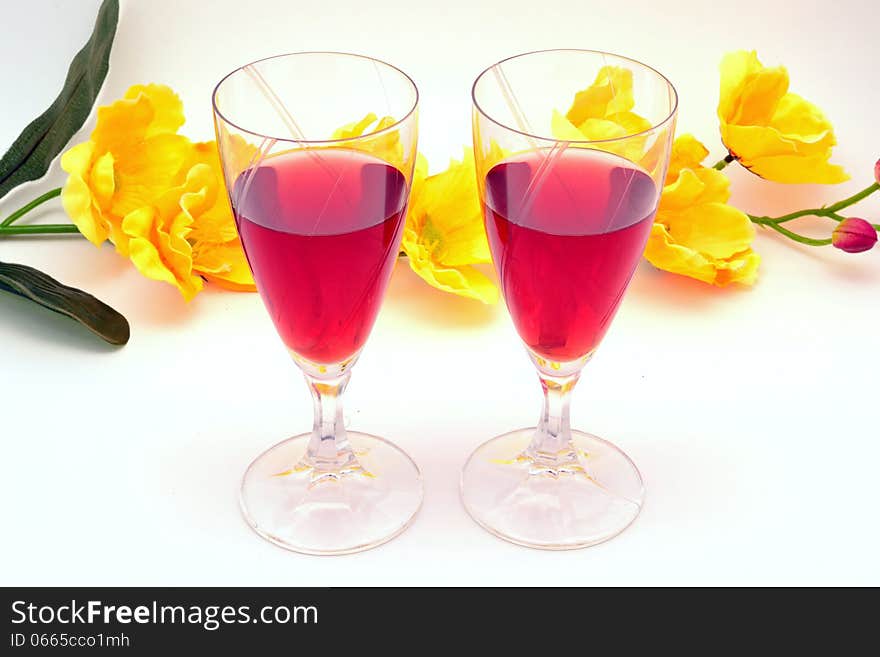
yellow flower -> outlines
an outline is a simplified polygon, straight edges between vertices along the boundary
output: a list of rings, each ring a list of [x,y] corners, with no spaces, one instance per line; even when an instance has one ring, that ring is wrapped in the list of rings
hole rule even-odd
[[[832,125],[818,107],[788,90],[789,78],[787,70],[782,66],[767,68],[758,60],[756,52],[739,51],[727,54],[721,62],[721,79],[718,112],[722,140],[732,156],[753,173],[770,180],[786,183],[840,183],[849,178],[840,166],[830,164],[829,160],[836,141]]]
[[[193,270],[210,282],[230,290],[241,291],[255,291],[256,287],[238,235],[226,190],[216,142],[212,141],[194,144],[191,174],[199,167],[200,174],[195,178],[202,184],[194,190],[181,196],[179,205],[192,219],[191,230],[187,237],[192,246]]]
[[[473,265],[490,263],[491,259],[483,223],[483,215],[476,184],[476,173],[472,150],[466,147],[462,162],[452,160],[447,171],[427,177],[427,163],[421,155],[417,161],[409,209],[402,241],[402,250],[407,254],[410,266],[415,273],[436,288],[489,304],[498,302],[499,296],[498,288],[489,278]]]
[[[128,90],[123,99],[98,110],[97,125],[88,142],[74,146],[62,156],[62,168],[70,174],[62,192],[63,206],[83,235],[98,246],[110,238],[119,253],[129,257],[143,275],[175,285],[188,301],[203,287],[202,278],[233,290],[255,290],[235,228],[215,142],[195,143],[176,133],[184,121],[182,102],[170,88],[159,85],[135,85]]]
[[[730,196],[728,179],[720,171],[702,166],[701,162],[708,156],[708,150],[691,135],[683,135],[674,142],[666,182],[644,256],[654,265],[661,269],[694,278],[719,287],[735,282],[749,284],[755,283],[760,257],[749,248],[756,232],[747,215],[726,203]]]
[[[632,72],[626,68],[614,66],[604,66],[598,73],[592,85],[576,94],[572,106],[564,116],[554,109],[551,121],[551,129],[555,138],[566,141],[601,140],[615,139],[637,134],[651,128],[651,122],[632,111],[635,106]],[[646,137],[635,137],[618,142],[594,144],[589,147],[614,153],[638,163],[645,155]]]
[[[182,103],[170,88],[159,85],[137,85],[130,88],[122,100],[98,109],[96,127],[89,140],[70,149],[62,156],[61,166],[69,175],[62,194],[64,208],[82,234],[97,246],[110,238],[121,255],[128,255],[128,238],[122,230],[122,218],[130,212],[153,203],[185,175],[184,166],[189,159],[192,146],[190,140],[175,133],[184,121]]]
[[[182,184],[166,191],[152,204],[143,206],[127,214],[122,220],[122,229],[129,241],[130,258],[140,272],[147,277],[175,285],[188,302],[203,288],[202,278],[232,290],[251,291],[256,289],[235,228],[224,187],[215,142],[194,144],[193,159]]]
[[[367,152],[397,167],[401,167],[403,163],[403,147],[400,141],[400,136],[397,130],[392,131],[346,144],[342,147]],[[332,135],[332,139],[351,139],[359,137],[365,133],[382,131],[395,123],[394,117],[386,116],[380,119],[373,113],[369,113],[360,121],[348,124],[336,130]]]
[[[122,228],[128,238],[129,255],[138,270],[146,277],[166,282],[177,287],[188,302],[203,288],[202,279],[193,273],[192,246],[186,239],[191,230],[193,218],[186,208],[194,196],[204,190],[205,178],[210,175],[210,168],[203,164],[194,166],[188,173],[183,185],[168,190],[151,204],[142,206],[127,214],[122,221]]]

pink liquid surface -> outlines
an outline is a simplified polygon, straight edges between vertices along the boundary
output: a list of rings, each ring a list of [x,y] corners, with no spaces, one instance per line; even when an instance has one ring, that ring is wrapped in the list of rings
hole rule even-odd
[[[591,353],[599,344],[615,314],[630,279],[641,256],[656,212],[658,190],[650,177],[623,158],[599,151],[569,147],[545,170],[542,183],[534,180],[549,151],[545,150],[514,156],[494,166],[486,176],[484,211],[490,248],[507,305],[521,339],[538,355],[553,361],[571,361]],[[524,199],[531,186],[530,199]]]
[[[257,168],[244,171],[234,184],[232,198],[240,238],[260,293],[282,339],[290,350],[313,362],[327,364],[342,362],[362,348],[373,326],[398,253],[406,207],[406,180],[399,170],[364,153],[339,149],[323,149],[309,152],[297,151],[268,158]]]

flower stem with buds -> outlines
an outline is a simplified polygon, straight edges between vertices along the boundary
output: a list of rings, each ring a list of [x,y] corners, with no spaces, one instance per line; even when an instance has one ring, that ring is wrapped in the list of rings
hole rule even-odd
[[[866,198],[880,189],[880,183],[875,182],[857,193],[829,206],[818,208],[811,208],[797,211],[776,217],[748,215],[749,219],[755,224],[767,227],[797,242],[812,246],[823,246],[832,244],[832,238],[816,239],[805,236],[783,227],[781,224],[799,218],[807,216],[813,216],[829,218],[839,223],[847,219],[839,214],[840,211]],[[875,230],[880,231],[880,224],[871,224]],[[717,164],[715,168],[719,168]]]

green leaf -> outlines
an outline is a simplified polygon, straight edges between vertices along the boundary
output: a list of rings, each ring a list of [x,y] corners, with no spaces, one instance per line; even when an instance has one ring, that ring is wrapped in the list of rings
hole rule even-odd
[[[38,179],[45,175],[51,163],[88,118],[109,68],[109,58],[118,20],[119,7],[118,0],[104,0],[99,10],[93,32],[89,40],[72,60],[62,92],[45,112],[26,127],[0,161],[0,198],[22,183]]]
[[[128,342],[130,335],[130,328],[126,318],[109,306],[84,291],[64,285],[46,274],[29,266],[0,262],[0,288],[35,302],[51,310],[69,317],[79,322],[106,341],[115,345],[123,345]]]

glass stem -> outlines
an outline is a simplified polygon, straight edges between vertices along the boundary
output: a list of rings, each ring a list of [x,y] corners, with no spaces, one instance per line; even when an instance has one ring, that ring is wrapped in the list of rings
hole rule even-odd
[[[351,374],[350,369],[333,378],[319,379],[306,374],[306,378],[313,396],[314,406],[314,423],[312,435],[305,458],[305,465],[314,469],[319,476],[327,474],[338,475],[361,468],[350,446],[344,424],[343,415],[342,396]]]
[[[543,410],[533,439],[526,451],[526,456],[530,458],[538,469],[556,472],[563,470],[577,463],[577,454],[572,442],[570,420],[570,405],[571,393],[579,378],[579,373],[558,377],[541,373],[539,376],[544,394]]]

